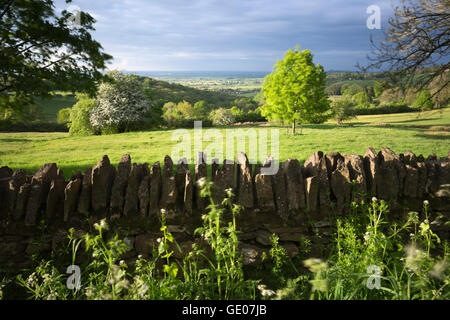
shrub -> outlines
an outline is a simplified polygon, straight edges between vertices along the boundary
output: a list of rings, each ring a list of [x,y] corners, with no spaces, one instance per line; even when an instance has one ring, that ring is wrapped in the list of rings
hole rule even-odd
[[[211,119],[214,126],[226,126],[231,124],[235,122],[235,118],[232,113],[230,109],[220,108],[219,109],[213,110],[210,115],[210,119]]]
[[[432,109],[434,105],[433,101],[432,101],[430,92],[427,90],[423,90],[419,92],[416,98],[413,103],[413,107],[419,109]]]
[[[58,111],[57,118],[57,123],[62,124],[69,124],[70,122],[70,116],[71,108],[63,108]]]
[[[90,114],[90,121],[92,126],[103,133],[110,132],[122,132],[129,131],[133,125],[144,120],[149,108],[150,103],[144,89],[142,82],[134,75],[127,75],[115,71],[108,74],[113,81],[100,83],[96,103]]]
[[[95,133],[94,129],[90,122],[90,113],[95,106],[95,100],[91,98],[85,94],[77,94],[78,102],[71,108],[70,113],[70,124],[69,135],[91,135]]]
[[[354,110],[355,104],[349,99],[345,98],[343,99],[337,99],[333,101],[332,100],[331,107],[332,111],[333,119],[337,121],[338,125],[342,123],[342,121],[350,119],[355,117],[355,108]]]

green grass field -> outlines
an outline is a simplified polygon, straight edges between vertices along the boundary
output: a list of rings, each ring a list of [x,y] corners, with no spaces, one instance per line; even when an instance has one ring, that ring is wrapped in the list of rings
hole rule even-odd
[[[434,151],[438,156],[446,156],[450,146],[450,108],[442,110],[425,112],[419,115],[415,113],[385,115],[361,116],[345,125],[339,126],[332,122],[319,125],[304,125],[303,134],[292,136],[287,128],[280,128],[279,153],[281,161],[291,158],[296,158],[303,161],[315,151],[363,154],[368,147],[374,147],[377,151],[384,146],[390,146],[397,154],[410,149],[417,154],[422,154],[426,157]],[[82,169],[95,165],[104,154],[108,155],[113,164],[117,164],[123,154],[130,153],[133,162],[150,163],[163,160],[165,155],[171,155],[172,149],[178,142],[171,140],[173,130],[154,130],[101,136],[71,137],[66,133],[0,133],[0,166],[8,166],[14,169],[22,168],[32,173],[41,167],[44,163],[55,162],[62,168],[67,178],[78,169]],[[193,130],[188,130],[193,141]],[[207,146],[209,142],[204,142],[203,147]],[[266,129],[260,126],[257,130]]]
[[[56,92],[54,96],[50,98],[45,99],[41,98],[36,98],[36,103],[42,108],[44,120],[52,122],[57,122],[57,115],[59,110],[64,108],[71,107],[78,101],[75,96],[69,93],[61,92]]]

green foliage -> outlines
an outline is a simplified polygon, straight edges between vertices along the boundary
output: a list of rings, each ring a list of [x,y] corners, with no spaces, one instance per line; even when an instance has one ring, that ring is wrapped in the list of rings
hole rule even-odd
[[[431,98],[431,95],[429,91],[427,90],[423,90],[419,92],[416,98],[413,103],[413,107],[418,109],[422,109],[426,110],[431,109],[434,107],[434,104]]]
[[[313,56],[309,50],[299,51],[298,47],[294,50],[288,50],[285,55],[284,59],[277,61],[274,67],[274,71],[264,79],[263,89],[267,104],[261,107],[261,112],[266,118],[287,121],[295,124],[295,121],[319,123],[325,121],[326,117],[325,114],[329,109],[329,102],[326,94],[325,94],[326,76],[322,66],[313,64]]]
[[[90,122],[90,114],[92,110],[96,104],[95,100],[91,98],[85,94],[77,94],[78,102],[71,108],[70,113],[70,121],[69,134],[76,136],[82,136],[91,135],[95,133],[95,131]]]
[[[373,88],[374,89],[374,93],[375,97],[379,97],[383,92],[385,90],[389,88],[389,85],[387,81],[375,81]]]
[[[109,133],[124,132],[134,130],[145,127],[145,116],[149,114],[149,110],[150,102],[144,88],[142,83],[137,76],[130,74],[124,74],[118,71],[113,71],[108,73],[108,77],[112,80],[100,84],[96,99],[96,103],[90,114],[90,124],[97,130],[103,133]]]
[[[218,108],[218,109],[212,111],[210,115],[210,118],[214,126],[226,126],[231,124],[235,122],[236,120],[231,110],[229,109],[222,108]]]
[[[354,101],[358,108],[368,108],[371,102],[371,100],[369,96],[366,92],[362,91],[357,93],[356,93],[352,96],[352,100]]]
[[[207,119],[209,114],[211,111],[211,106],[208,104],[209,103],[203,100],[202,100],[196,102],[193,107],[194,118],[197,120],[205,120]]]
[[[14,109],[34,102],[36,96],[43,97],[48,96],[54,89],[77,91],[94,92],[96,82],[104,77],[101,71],[112,57],[104,53],[100,44],[92,38],[90,32],[94,30],[93,25],[95,21],[87,12],[78,12],[79,28],[72,28],[70,22],[71,13],[64,10],[60,16],[55,11],[55,5],[52,0],[42,1],[17,0],[8,2],[1,6],[0,13],[0,41],[2,45],[0,56],[0,72],[2,76],[0,80],[0,92],[9,94],[0,94],[0,108],[7,106]]]
[[[18,274],[17,283],[27,290],[30,299],[75,299],[79,300],[104,299],[112,300],[123,299],[255,299],[256,281],[244,279],[242,258],[239,252],[235,217],[243,208],[233,203],[231,190],[227,190],[227,197],[219,204],[215,204],[211,196],[212,183],[201,181],[201,195],[209,199],[208,212],[202,216],[203,226],[195,230],[195,234],[200,236],[211,253],[207,255],[204,249],[194,245],[191,251],[181,260],[173,259],[173,248],[181,250],[165,224],[165,211],[161,211],[161,227],[162,235],[149,260],[139,256],[133,268],[120,258],[131,248],[110,233],[106,219],[94,224],[95,232],[76,237],[73,228],[69,234],[69,241],[64,255],[53,260],[43,261],[28,275]],[[81,272],[80,287],[70,291],[66,285],[67,276],[58,263],[63,260],[67,261],[67,254],[73,266],[78,261],[83,261],[80,267]],[[227,225],[223,221],[223,216],[227,210],[234,218]]]
[[[338,124],[340,124],[345,120],[347,120],[355,117],[356,116],[355,111],[355,105],[352,100],[351,100],[347,98],[342,98],[344,99],[337,99],[333,101],[332,100],[331,107],[333,118],[333,119],[337,121]]]
[[[57,123],[64,124],[69,124],[70,122],[70,120],[71,108],[63,108],[58,111],[57,119]],[[69,126],[70,128],[70,125]]]
[[[362,92],[365,90],[360,85],[356,84],[346,84],[341,87],[342,92],[342,95],[351,97],[360,92]]]

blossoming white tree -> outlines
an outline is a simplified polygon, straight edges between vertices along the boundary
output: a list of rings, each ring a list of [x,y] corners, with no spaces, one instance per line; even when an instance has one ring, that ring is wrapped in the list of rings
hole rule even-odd
[[[93,127],[103,132],[119,132],[128,131],[132,125],[143,120],[149,108],[149,102],[147,97],[144,92],[143,86],[136,75],[127,75],[117,71],[114,71],[108,74],[113,81],[101,83],[98,90],[97,101],[96,105],[92,110],[90,116],[90,121]]]

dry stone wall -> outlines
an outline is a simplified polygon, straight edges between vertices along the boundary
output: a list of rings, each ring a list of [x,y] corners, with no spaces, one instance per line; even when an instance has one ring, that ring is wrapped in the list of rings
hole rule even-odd
[[[255,263],[270,244],[269,238],[272,233],[277,233],[282,244],[292,256],[298,253],[296,243],[303,237],[309,238],[318,251],[312,254],[323,255],[326,251],[330,214],[344,214],[352,201],[370,200],[373,196],[390,202],[392,211],[405,212],[406,208],[419,210],[424,200],[428,200],[433,210],[438,211],[449,217],[450,209],[450,154],[445,158],[439,158],[433,154],[425,158],[410,151],[396,155],[391,149],[384,147],[378,153],[372,148],[368,148],[364,155],[349,155],[333,152],[326,154],[320,151],[313,153],[302,165],[296,158],[284,161],[275,175],[262,175],[260,165],[251,165],[244,153],[237,154],[237,163],[226,161],[222,165],[212,163],[210,177],[202,154],[192,173],[184,160],[175,165],[170,157],[166,156],[163,163],[145,164],[132,163],[131,155],[124,155],[116,168],[106,155],[92,168],[76,172],[68,182],[55,163],[48,163],[31,176],[21,169],[14,171],[7,167],[0,168],[0,264],[22,262],[32,253],[55,250],[65,241],[68,229],[73,227],[81,233],[86,232],[95,221],[106,218],[113,231],[122,235],[133,248],[126,256],[130,258],[139,254],[150,254],[159,235],[159,216],[162,209],[165,213],[169,227],[182,248],[188,248],[198,240],[192,231],[201,224],[201,216],[209,202],[200,196],[198,181],[203,178],[210,178],[214,183],[212,198],[219,204],[229,188],[233,189],[236,203],[246,208],[238,217],[238,227],[240,231],[241,248],[246,263]],[[448,238],[448,228],[436,226],[442,237]],[[269,166],[273,159],[269,158],[262,166]],[[323,237],[313,237],[318,231]]]

